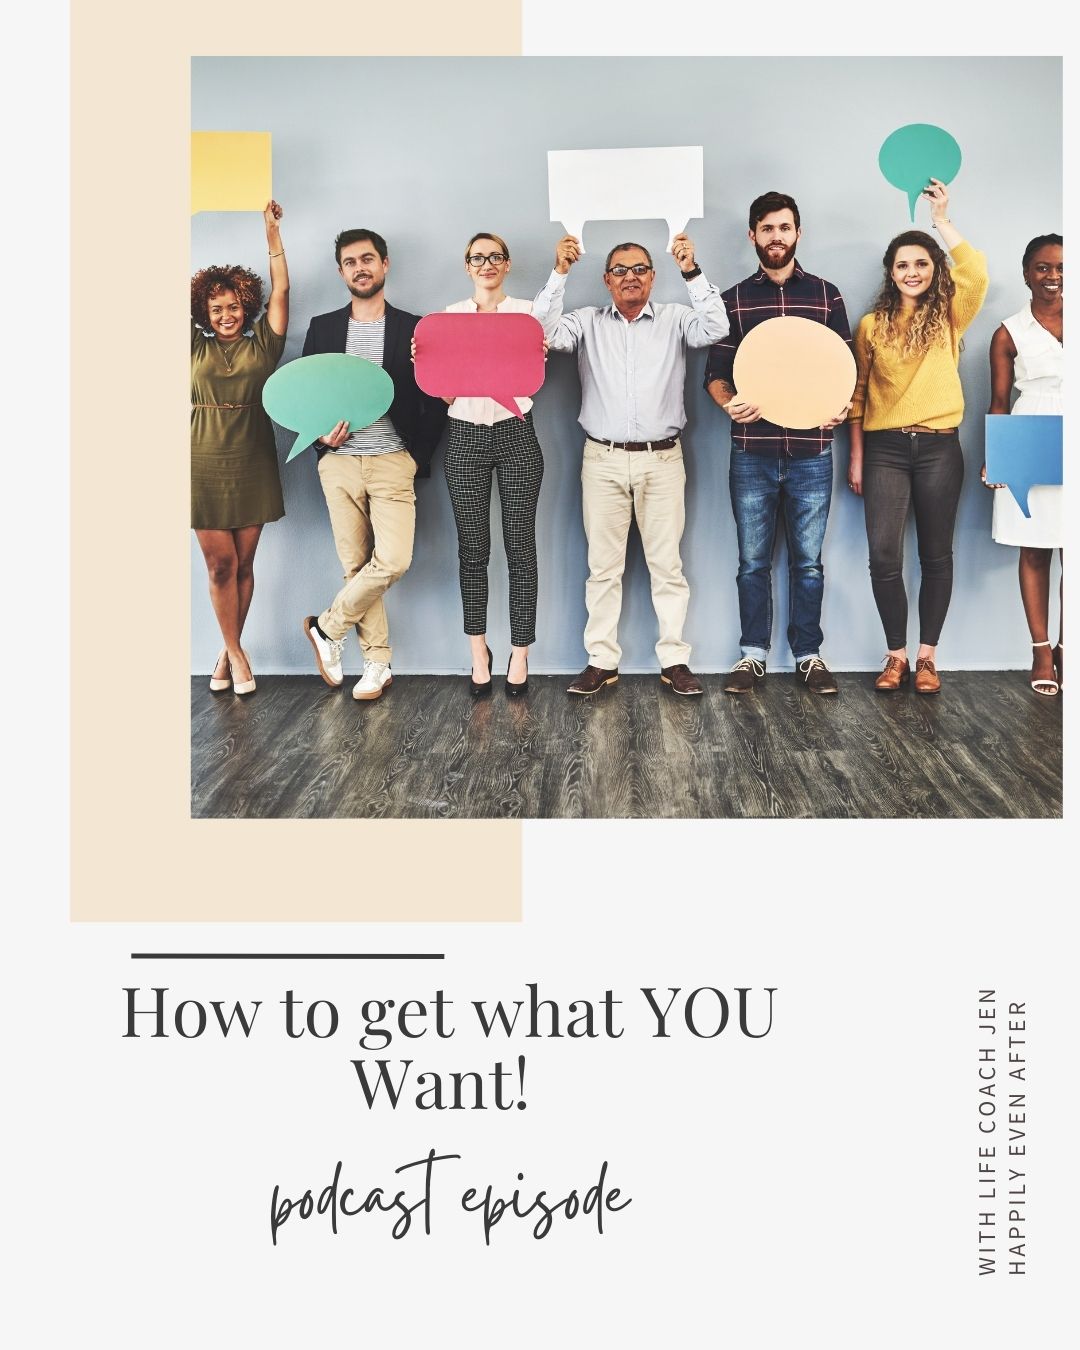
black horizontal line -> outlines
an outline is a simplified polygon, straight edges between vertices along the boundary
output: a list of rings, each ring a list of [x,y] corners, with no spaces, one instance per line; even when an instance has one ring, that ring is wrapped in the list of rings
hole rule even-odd
[[[314,952],[135,952],[130,954],[133,960],[438,960],[444,959],[444,954],[427,952],[398,953],[378,952],[370,953]]]

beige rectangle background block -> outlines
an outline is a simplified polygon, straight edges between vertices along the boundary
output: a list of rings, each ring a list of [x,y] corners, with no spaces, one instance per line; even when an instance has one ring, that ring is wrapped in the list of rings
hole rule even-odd
[[[520,918],[521,828],[517,822],[326,820],[207,821],[190,819],[189,719],[190,659],[187,290],[191,57],[212,55],[516,55],[522,47],[519,0],[494,0],[480,25],[463,24],[463,11],[435,0],[417,0],[360,16],[326,0],[194,3],[150,10],[136,0],[105,0],[71,5],[71,395],[72,919],[86,921],[515,921]],[[127,307],[139,296],[149,334],[125,336]],[[478,858],[488,884],[475,885]]]

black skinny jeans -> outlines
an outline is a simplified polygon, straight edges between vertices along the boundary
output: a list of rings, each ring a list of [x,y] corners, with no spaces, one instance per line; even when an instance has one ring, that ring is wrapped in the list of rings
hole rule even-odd
[[[950,602],[953,577],[952,541],[964,471],[963,455],[956,431],[945,435],[891,431],[866,432],[864,443],[863,491],[872,588],[889,649],[896,650],[907,647],[908,602],[903,577],[903,541],[909,506],[913,504],[921,569],[919,604],[921,644],[936,647]]]

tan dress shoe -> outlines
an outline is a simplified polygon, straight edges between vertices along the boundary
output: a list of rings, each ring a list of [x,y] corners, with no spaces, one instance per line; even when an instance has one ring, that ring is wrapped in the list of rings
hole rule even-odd
[[[928,658],[919,658],[916,663],[914,686],[916,694],[935,694],[939,692],[941,687],[941,682],[932,659]]]
[[[893,692],[908,681],[910,672],[910,667],[907,659],[889,655],[885,659],[885,666],[882,672],[875,680],[874,688],[878,691]]]

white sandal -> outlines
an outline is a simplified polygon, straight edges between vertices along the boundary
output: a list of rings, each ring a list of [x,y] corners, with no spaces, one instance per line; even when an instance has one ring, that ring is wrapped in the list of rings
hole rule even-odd
[[[1056,696],[1060,691],[1060,682],[1054,678],[1032,678],[1029,683],[1033,691],[1042,696],[1049,697]],[[1049,640],[1032,644],[1033,650],[1043,647],[1051,647]]]

